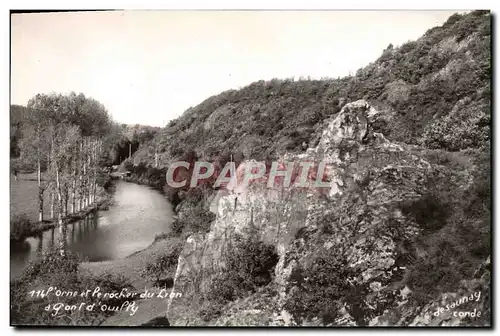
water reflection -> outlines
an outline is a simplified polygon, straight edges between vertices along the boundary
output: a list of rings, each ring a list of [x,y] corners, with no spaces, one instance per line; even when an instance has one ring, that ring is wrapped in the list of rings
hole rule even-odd
[[[11,243],[11,247],[10,251],[11,257],[11,277],[17,276],[28,262],[40,256],[43,252],[54,248],[59,242],[60,233],[58,228],[52,228],[35,237],[31,237],[20,243]],[[98,213],[93,213],[83,220],[68,224],[67,240],[68,248],[73,251],[85,255],[83,246],[89,242],[90,236],[78,235],[78,232],[85,232],[89,233],[98,229]]]
[[[86,219],[67,225],[67,243],[69,249],[84,256],[90,261],[99,261],[122,258],[146,247],[151,244],[156,234],[169,231],[172,215],[171,204],[159,193],[147,187],[121,181],[117,183],[114,197],[115,203],[106,211],[90,214]],[[28,262],[37,258],[42,252],[57,246],[59,239],[59,229],[55,228],[44,232],[38,237],[27,238],[24,242],[16,244],[11,243],[11,278],[19,275]]]

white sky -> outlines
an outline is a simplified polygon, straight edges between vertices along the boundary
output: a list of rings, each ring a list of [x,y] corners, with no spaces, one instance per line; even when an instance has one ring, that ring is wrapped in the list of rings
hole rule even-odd
[[[419,37],[429,28],[442,24],[454,12],[446,11],[383,12],[341,11],[239,11],[128,11],[118,12],[54,13],[11,15],[11,103],[25,105],[29,99],[37,93],[79,91],[102,102],[118,122],[161,126],[207,98],[222,91],[247,85],[256,80],[264,79],[309,76],[314,78],[344,76],[375,60],[391,42],[396,46]]]

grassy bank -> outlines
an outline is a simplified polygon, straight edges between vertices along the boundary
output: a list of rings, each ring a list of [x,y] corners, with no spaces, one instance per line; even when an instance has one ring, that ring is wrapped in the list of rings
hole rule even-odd
[[[96,276],[89,274],[81,274],[79,266],[83,259],[69,251],[64,258],[60,256],[57,250],[51,250],[44,253],[41,258],[30,263],[23,273],[21,277],[10,283],[10,305],[11,309],[10,324],[17,326],[42,326],[47,325],[70,326],[97,326],[114,312],[100,309],[104,304],[108,307],[120,307],[127,299],[121,298],[97,297],[90,295],[82,297],[80,293],[84,293],[89,289],[93,290],[98,287],[103,292],[119,292],[123,289],[128,289],[132,288],[125,278],[111,274]],[[67,309],[73,307],[78,307],[83,303],[86,307],[94,305],[94,309],[90,310],[84,309]],[[78,293],[78,295],[58,295],[56,288],[66,293]],[[47,291],[51,287],[55,289],[51,292]]]
[[[10,240],[19,242],[29,237],[34,237],[39,235],[43,232],[49,230],[58,226],[57,219],[50,220],[46,220],[42,222],[36,222],[31,220],[26,215],[23,214],[12,217],[11,221],[10,236]],[[65,219],[66,224],[70,224],[83,219],[91,213],[101,210],[106,210],[111,203],[110,195],[107,197],[99,199],[96,203],[83,210],[76,213],[69,214]]]
[[[26,238],[36,236],[44,231],[49,230],[57,226],[57,218],[45,219],[43,222],[38,221],[38,187],[36,174],[20,174],[17,181],[11,176],[11,188],[10,199],[11,203],[10,232],[10,241],[22,241]],[[104,210],[108,208],[112,201],[111,196],[114,189],[111,178],[103,173],[98,180],[98,184],[100,188],[97,197],[97,201],[84,210],[69,214],[65,219],[66,223],[72,223],[81,220],[91,213],[100,210]],[[45,192],[43,212],[44,218],[48,218],[50,211],[50,200],[48,196],[48,192]]]
[[[11,305],[11,324],[16,325],[35,325],[110,326],[136,326],[144,324],[156,317],[165,315],[167,300],[160,298],[136,299],[137,312],[131,315],[130,311],[104,312],[99,309],[91,311],[68,311],[60,310],[56,316],[51,316],[55,312],[44,310],[49,303],[62,303],[66,305],[77,305],[83,302],[88,306],[93,303],[111,306],[120,306],[127,300],[121,299],[97,299],[90,296],[83,298],[49,295],[45,297],[33,297],[29,292],[46,289],[50,286],[57,287],[62,291],[76,292],[80,293],[87,290],[95,290],[98,286],[102,292],[119,292],[125,289],[131,292],[142,292],[146,289],[151,293],[159,293],[162,288],[156,283],[155,262],[161,258],[173,254],[175,261],[180,241],[174,237],[167,239],[157,239],[147,248],[128,257],[116,260],[97,262],[89,262],[70,252],[66,257],[62,257],[55,251],[48,251],[39,260],[31,262],[20,278],[10,283]],[[171,265],[170,269],[165,269],[160,276],[169,278],[173,277],[176,265]]]

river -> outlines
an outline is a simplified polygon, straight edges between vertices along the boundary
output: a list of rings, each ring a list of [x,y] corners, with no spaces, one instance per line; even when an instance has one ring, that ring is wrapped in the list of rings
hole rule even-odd
[[[68,235],[67,239],[69,249],[82,255],[90,261],[102,261],[123,258],[150,245],[158,233],[169,232],[173,214],[171,205],[163,195],[149,187],[117,180],[113,203],[108,210],[98,212],[80,221],[68,225]],[[11,278],[15,277],[20,274],[29,261],[36,259],[40,252],[46,250],[58,242],[58,227],[44,232],[40,237],[26,239],[22,244],[11,244],[10,260]]]

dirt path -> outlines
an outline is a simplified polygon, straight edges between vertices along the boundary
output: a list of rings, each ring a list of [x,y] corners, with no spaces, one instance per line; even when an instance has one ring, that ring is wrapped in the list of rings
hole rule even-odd
[[[147,263],[163,253],[167,247],[168,241],[162,240],[141,251],[123,259],[110,261],[81,263],[80,268],[82,275],[90,275],[99,277],[105,274],[121,275],[130,280],[132,286],[139,292],[144,292],[146,288],[150,292],[158,293],[161,289],[153,287],[152,282],[145,278],[141,277],[141,272]],[[138,309],[132,316],[130,311],[122,311],[118,312],[104,321],[101,326],[139,326],[159,316],[165,316],[168,299],[152,298],[148,299],[137,300]]]

